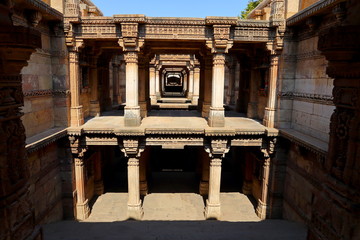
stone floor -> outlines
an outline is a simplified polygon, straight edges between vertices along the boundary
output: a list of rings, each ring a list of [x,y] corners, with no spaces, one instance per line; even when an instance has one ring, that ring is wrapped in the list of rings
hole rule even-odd
[[[203,213],[204,205],[204,200],[200,195],[193,193],[153,193],[146,196],[143,201],[144,214],[143,221],[126,221],[126,211],[127,193],[106,193],[98,198],[93,207],[91,216],[87,220],[82,222],[70,221],[63,221],[46,225],[44,227],[44,240],[51,240],[110,239],[132,239],[136,240],[145,239],[152,239],[156,240],[167,239],[171,240],[184,239],[202,239],[247,239],[306,240],[306,229],[302,226],[298,224],[282,220],[271,220],[261,221],[256,215],[251,201],[244,195],[239,193],[221,193],[222,211],[222,215],[220,221],[209,220],[205,221]]]

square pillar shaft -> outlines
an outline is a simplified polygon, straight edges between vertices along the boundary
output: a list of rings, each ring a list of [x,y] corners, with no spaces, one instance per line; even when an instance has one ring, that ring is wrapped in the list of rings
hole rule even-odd
[[[209,116],[209,120],[208,122],[210,127],[225,127],[225,119],[223,103],[224,99],[224,88],[225,66],[225,55],[221,53],[216,53],[213,57],[213,62],[212,85],[212,94],[210,111]]]
[[[205,217],[208,219],[213,219],[211,218],[219,219],[221,214],[220,203],[220,195],[221,173],[221,158],[212,158],[210,162],[210,166],[209,187],[209,192],[207,202],[206,200]]]
[[[86,199],[85,186],[85,171],[84,160],[81,158],[75,158],[75,172],[76,190],[77,194],[76,211],[76,218],[79,220],[84,220],[89,217],[90,213],[90,211],[88,203],[88,199]]]
[[[71,126],[75,127],[80,126],[84,124],[83,109],[83,108],[80,104],[80,87],[79,80],[80,82],[79,61],[79,52],[75,51],[70,51],[69,54],[69,65],[70,79],[71,101],[71,109],[70,113],[71,119]]]
[[[140,193],[140,181],[139,162],[139,158],[130,157],[128,160],[128,217],[131,219],[139,220],[143,217],[143,212],[141,204]]]
[[[151,105],[155,105],[157,103],[156,90],[156,71],[155,67],[150,67],[149,70],[149,89]]]
[[[139,126],[141,122],[140,111],[138,96],[139,75],[138,70],[138,52],[126,52],[124,55],[126,63],[126,103],[124,119],[125,121],[125,126],[134,127]]]

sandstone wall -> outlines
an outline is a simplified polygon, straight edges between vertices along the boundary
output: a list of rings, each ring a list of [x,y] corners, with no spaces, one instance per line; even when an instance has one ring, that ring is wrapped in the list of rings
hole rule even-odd
[[[30,171],[30,198],[35,209],[35,220],[36,224],[41,224],[61,220],[63,216],[62,199],[62,186],[60,174],[60,160],[58,156],[58,148],[56,142],[29,154],[28,155],[28,164]]]

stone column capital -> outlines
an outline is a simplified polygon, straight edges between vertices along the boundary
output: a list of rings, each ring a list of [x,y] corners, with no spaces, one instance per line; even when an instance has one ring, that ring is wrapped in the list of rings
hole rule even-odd
[[[213,56],[213,64],[214,66],[221,65],[221,66],[225,65],[225,63],[226,57],[224,53],[215,53]]]
[[[141,153],[145,150],[145,146],[141,143],[140,143],[139,139],[134,139],[134,138],[132,139],[125,139],[122,141],[122,145],[120,147],[121,151],[125,154],[126,157],[133,158],[140,158]]]
[[[139,64],[138,63],[138,53],[136,51],[132,51],[130,52],[125,52],[124,55],[124,59],[126,63],[126,64],[131,63]]]
[[[230,147],[227,139],[214,139],[212,140],[211,140],[210,144],[205,145],[205,151],[210,154],[208,155],[213,159],[220,159],[220,166],[221,164],[221,158],[224,158],[226,153],[228,153],[230,149]]]

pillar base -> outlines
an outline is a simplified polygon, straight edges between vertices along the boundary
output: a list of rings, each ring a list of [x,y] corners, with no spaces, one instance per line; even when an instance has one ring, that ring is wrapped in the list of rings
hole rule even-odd
[[[211,127],[224,127],[225,125],[225,121],[224,108],[216,108],[210,107],[209,117],[208,121],[208,125]]]
[[[267,206],[268,205],[264,204],[259,198],[258,203],[256,210],[256,213],[259,218],[263,220],[266,219],[267,213]]]
[[[90,214],[90,209],[88,204],[88,200],[84,200],[86,201],[82,203],[77,203],[76,206],[76,216],[77,220],[84,220],[88,218]]]
[[[142,196],[146,196],[148,193],[148,188],[147,181],[140,181],[140,193]]]
[[[128,204],[128,218],[130,219],[137,220],[141,220],[143,216],[143,210],[141,204],[141,200],[139,203],[134,205],[132,204]]]
[[[211,204],[207,199],[206,201],[205,214],[205,218],[208,219],[217,219],[217,221],[220,217],[221,213],[220,203],[218,204]]]
[[[125,107],[124,122],[124,123],[126,127],[135,127],[140,126],[141,123],[140,108],[139,106],[135,107]]]
[[[82,106],[78,106],[76,107],[71,107],[71,126],[76,127],[76,126],[80,126],[84,124],[83,108]]]
[[[194,105],[198,105],[199,96],[194,96],[193,95],[191,104]]]
[[[90,116],[96,117],[94,116],[100,116],[100,106],[99,101],[90,101]]]
[[[152,95],[151,97],[150,95],[150,101],[151,105],[156,105],[157,103],[157,99],[156,95]]]
[[[245,181],[243,182],[242,193],[246,195],[251,195],[252,193],[252,182],[248,181]]]
[[[159,92],[156,93],[156,98],[159,99],[161,98],[161,93]]]
[[[207,181],[200,181],[199,191],[200,195],[208,195],[209,189],[209,182]]]
[[[275,109],[267,108],[266,106],[265,111],[263,123],[263,125],[270,128],[274,128],[275,124],[274,121],[275,123]]]
[[[95,181],[94,191],[96,195],[100,196],[101,195],[104,193],[104,188],[103,181],[101,180],[99,181]]]

